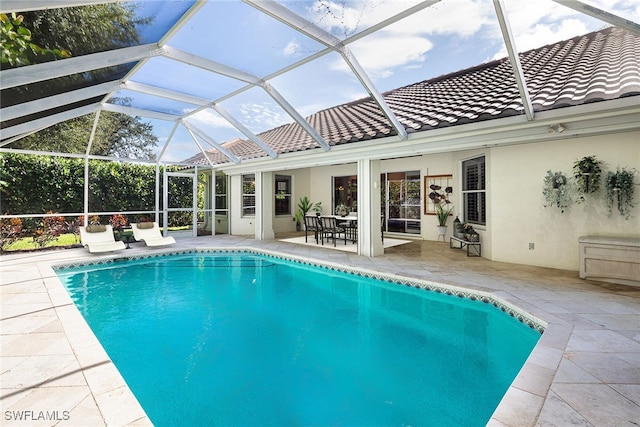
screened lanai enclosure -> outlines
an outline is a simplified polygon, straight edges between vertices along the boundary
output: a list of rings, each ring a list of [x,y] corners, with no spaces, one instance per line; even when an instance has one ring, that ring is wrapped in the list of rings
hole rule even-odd
[[[334,177],[326,204],[330,210],[340,201],[342,182],[354,186],[353,203],[366,218],[376,218],[380,208],[388,226],[403,234],[420,231],[420,170],[388,171],[380,202],[363,197],[379,184],[369,179],[380,172],[359,163],[363,157],[374,160],[401,158],[427,153],[443,153],[471,147],[451,138],[457,126],[515,117],[530,130],[537,125],[547,137],[558,123],[537,117],[546,104],[532,100],[535,75],[525,72],[520,53],[611,26],[633,38],[640,34],[638,6],[629,1],[581,0],[339,0],[248,0],[238,1],[174,0],[124,1],[84,0],[3,0],[0,4],[4,26],[2,54],[0,151],[4,158],[0,207],[3,219],[43,220],[54,215],[70,221],[98,216],[103,221],[121,214],[134,221],[148,215],[168,230],[172,225],[193,234],[230,233],[230,212],[263,218],[272,209],[293,219],[299,192],[282,171],[355,163],[359,169]],[[432,81],[493,62],[504,64],[502,80],[510,82],[513,98],[480,111],[472,102],[488,95],[470,90],[458,103],[441,102],[442,111],[411,101],[411,90],[394,99],[394,90],[425,81]],[[49,156],[51,164],[32,166],[8,157]],[[385,192],[403,194],[402,205],[385,205]],[[361,221],[367,235],[376,236],[376,220]],[[232,195],[229,177],[240,176],[243,184]],[[255,237],[266,237],[262,220],[256,220]],[[32,188],[29,194],[16,194],[17,183]],[[36,181],[37,175],[47,174],[43,182]],[[500,101],[502,92],[490,96]],[[273,182],[263,182],[265,172]],[[438,92],[426,96],[438,100]]]

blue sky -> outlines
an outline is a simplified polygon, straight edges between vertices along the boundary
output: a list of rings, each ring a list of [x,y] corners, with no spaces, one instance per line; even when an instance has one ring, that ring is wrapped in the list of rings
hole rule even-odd
[[[491,0],[444,0],[439,3],[348,45],[380,92],[456,71],[507,55]],[[168,45],[219,62],[260,77],[265,77],[322,50],[324,46],[272,18],[237,0],[216,0],[208,3],[167,41]],[[367,96],[366,91],[339,55],[331,53],[268,81],[303,115],[307,116],[319,110]],[[574,11],[549,0],[504,0],[518,51],[524,51],[605,27],[605,23]],[[281,4],[340,39],[345,39],[420,2],[407,0],[282,0]],[[161,58],[154,58],[139,70],[133,80],[215,100],[244,86],[241,82]],[[256,133],[293,121],[263,90],[255,88],[223,101],[219,105]],[[208,109],[188,118],[219,143],[243,136],[215,112]],[[636,22],[640,22],[640,2],[633,0],[588,0],[587,3]],[[197,147],[185,131],[180,131],[174,137],[164,158],[173,161],[184,159],[197,152]],[[181,114],[194,107],[159,99],[148,99],[130,92],[134,106]],[[153,120],[154,130],[163,144],[174,124]],[[153,12],[157,22],[166,19],[160,2],[152,1],[142,9]],[[184,9],[190,2],[177,1],[164,4],[174,11]]]

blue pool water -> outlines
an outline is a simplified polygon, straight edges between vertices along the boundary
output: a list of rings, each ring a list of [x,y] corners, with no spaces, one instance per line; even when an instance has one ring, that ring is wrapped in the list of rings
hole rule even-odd
[[[351,426],[485,425],[541,334],[489,304],[255,254],[199,253],[130,260],[98,265],[59,269],[57,273],[77,306],[155,425],[210,425],[265,426],[328,425]]]

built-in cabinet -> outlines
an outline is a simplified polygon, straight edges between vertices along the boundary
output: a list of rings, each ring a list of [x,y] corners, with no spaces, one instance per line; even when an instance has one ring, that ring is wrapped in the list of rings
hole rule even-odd
[[[579,274],[581,278],[629,285],[640,286],[640,238],[631,238],[596,236],[581,236],[579,240],[580,266]]]

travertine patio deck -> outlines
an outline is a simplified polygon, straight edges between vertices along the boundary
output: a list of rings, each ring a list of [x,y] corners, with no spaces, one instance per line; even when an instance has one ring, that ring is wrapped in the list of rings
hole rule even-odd
[[[130,250],[107,256],[128,256],[150,251],[171,251],[185,248],[252,247],[492,292],[496,296],[516,305],[549,324],[539,343],[488,424],[495,426],[637,426],[640,422],[640,288],[621,286],[580,280],[576,272],[492,262],[482,258],[467,258],[465,252],[449,249],[448,243],[418,241],[385,250],[384,256],[371,259],[327,248],[302,246],[275,240],[261,241],[235,236],[179,238],[177,244],[165,249],[150,249],[137,242]],[[3,425],[29,426],[62,425],[147,425],[151,423],[77,310],[50,267],[51,263],[98,258],[83,248],[35,253],[4,255],[0,257],[1,333],[1,406]],[[49,421],[33,421],[39,417],[55,418]],[[20,415],[30,420],[16,420]]]

